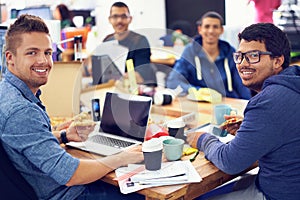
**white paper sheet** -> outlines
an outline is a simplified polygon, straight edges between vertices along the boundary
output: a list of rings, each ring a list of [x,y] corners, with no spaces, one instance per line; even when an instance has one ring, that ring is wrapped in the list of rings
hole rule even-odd
[[[137,169],[145,169],[141,167],[142,165],[132,164],[127,167],[118,168],[115,172],[117,177],[124,177],[124,175],[129,174],[125,179],[118,180],[120,191],[124,194],[135,192],[142,189],[157,186],[170,185],[190,183],[196,182],[200,182],[202,179],[199,174],[195,169],[191,162],[188,160],[184,161],[178,161],[162,163],[162,168],[156,171],[140,170],[140,173],[148,176],[149,177],[155,177],[155,179],[150,179],[134,182],[129,179],[128,176],[135,176],[139,174],[133,175],[131,172]],[[164,174],[162,178],[156,177],[158,176],[154,174]],[[181,175],[184,171],[186,173],[182,176],[177,173],[179,170]],[[165,177],[167,173],[169,177]]]

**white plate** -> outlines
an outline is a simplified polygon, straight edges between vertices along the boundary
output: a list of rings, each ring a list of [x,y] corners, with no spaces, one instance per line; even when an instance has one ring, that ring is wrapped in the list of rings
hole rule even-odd
[[[196,99],[194,95],[189,94],[186,96],[188,100],[199,102],[208,102],[210,101],[206,101],[202,99],[200,100],[201,99]]]

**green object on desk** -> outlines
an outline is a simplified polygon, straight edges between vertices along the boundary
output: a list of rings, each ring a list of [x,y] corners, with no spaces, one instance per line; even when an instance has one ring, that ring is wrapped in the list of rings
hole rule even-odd
[[[291,52],[290,56],[293,58],[294,57],[300,56],[300,52]]]
[[[190,162],[193,162],[195,160],[199,153],[199,149],[194,156],[190,159]]]

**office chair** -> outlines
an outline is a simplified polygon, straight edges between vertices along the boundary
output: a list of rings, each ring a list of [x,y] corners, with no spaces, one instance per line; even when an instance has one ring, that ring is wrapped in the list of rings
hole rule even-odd
[[[0,167],[0,192],[1,196],[11,200],[36,200],[38,199],[33,189],[29,183],[24,179],[20,173],[13,165],[5,151],[3,147],[1,141],[0,144],[0,158],[1,162]]]

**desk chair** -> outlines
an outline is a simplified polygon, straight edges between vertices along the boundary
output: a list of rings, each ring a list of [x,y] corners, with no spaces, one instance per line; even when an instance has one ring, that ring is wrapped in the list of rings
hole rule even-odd
[[[4,149],[2,145],[2,143],[0,143],[0,158],[1,162],[0,167],[0,192],[1,196],[11,200],[20,200],[18,199],[27,200],[36,200],[38,199],[33,189],[29,183],[24,179],[18,170],[14,167]]]

